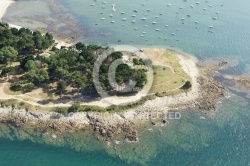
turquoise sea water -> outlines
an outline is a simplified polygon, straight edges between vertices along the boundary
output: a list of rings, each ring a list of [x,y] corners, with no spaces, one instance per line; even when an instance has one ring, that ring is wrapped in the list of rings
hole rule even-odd
[[[4,127],[0,128],[1,137],[0,142],[0,165],[35,165],[62,166],[70,165],[74,166],[83,165],[119,165],[186,166],[226,166],[250,166],[250,98],[246,94],[229,91],[230,97],[224,99],[214,114],[204,115],[194,110],[183,110],[181,120],[172,121],[168,127],[154,127],[152,133],[145,129],[140,134],[140,142],[136,144],[126,144],[118,146],[116,150],[112,149],[107,150],[92,137],[84,141],[76,135],[75,140],[79,139],[83,141],[75,141],[72,147],[71,140],[67,139],[61,144],[56,146],[49,143],[36,143],[37,141],[21,140],[23,133],[17,129],[9,133],[5,132]],[[56,1],[64,10],[86,33],[77,39],[88,43],[109,44],[124,44],[142,46],[156,46],[176,49],[194,55],[202,62],[208,62],[224,59],[230,61],[230,67],[219,72],[224,74],[237,75],[250,75],[250,9],[250,4],[248,0],[233,1],[229,0],[203,0],[197,5],[194,0],[149,0],[127,1],[107,0],[105,5],[102,1],[72,0],[60,0]],[[11,6],[3,20],[25,26],[36,28],[29,20],[45,15],[47,19],[40,19],[39,26],[43,26],[54,19],[50,15],[50,11],[46,2],[38,1],[20,0]],[[112,12],[112,4],[115,4],[115,12]],[[205,120],[200,119],[200,116],[206,116]],[[226,88],[231,88],[229,84],[225,84]],[[148,18],[143,22],[142,17]],[[218,20],[212,20],[214,16]],[[95,3],[94,7],[89,5]],[[121,20],[127,18],[126,22]],[[136,23],[131,23],[134,19]],[[153,21],[157,22],[154,26]],[[133,19],[132,15],[136,15]]]

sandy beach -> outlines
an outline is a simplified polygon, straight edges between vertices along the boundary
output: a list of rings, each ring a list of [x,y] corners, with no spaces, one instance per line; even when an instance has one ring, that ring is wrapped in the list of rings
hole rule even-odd
[[[3,17],[8,7],[13,3],[15,2],[11,0],[1,0],[0,3],[0,21],[2,21],[2,17]]]

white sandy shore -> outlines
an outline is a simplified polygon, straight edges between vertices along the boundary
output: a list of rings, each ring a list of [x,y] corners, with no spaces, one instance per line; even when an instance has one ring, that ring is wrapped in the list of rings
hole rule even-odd
[[[0,21],[2,21],[2,17],[3,17],[8,7],[13,3],[15,2],[11,0],[1,0],[0,3]]]

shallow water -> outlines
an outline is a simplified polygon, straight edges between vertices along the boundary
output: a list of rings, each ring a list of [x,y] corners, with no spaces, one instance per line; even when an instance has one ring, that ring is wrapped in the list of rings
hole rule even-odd
[[[200,61],[209,62],[223,59],[229,61],[230,67],[219,72],[223,74],[237,75],[250,74],[250,30],[250,13],[248,0],[229,1],[219,0],[200,1],[199,5],[195,5],[195,1],[171,0],[163,1],[141,0],[135,1],[129,0],[123,1],[107,0],[105,5],[102,1],[72,0],[58,0],[58,2],[69,15],[85,33],[78,39],[87,43],[108,44],[126,44],[140,46],[155,46],[176,49],[196,56]],[[0,140],[0,165],[74,165],[176,165],[201,165],[208,166],[212,165],[221,166],[227,165],[232,166],[236,165],[243,166],[250,165],[250,132],[249,127],[250,111],[250,99],[246,96],[232,91],[229,98],[224,99],[215,115],[204,115],[194,110],[183,110],[181,120],[172,121],[169,126],[165,127],[158,126],[153,128],[153,132],[148,131],[149,126],[140,133],[140,142],[136,144],[123,144],[114,149],[107,150],[91,137],[85,144],[80,141],[75,141],[73,147],[69,139],[59,146],[49,145],[51,143],[37,143],[29,141],[20,141],[18,130],[7,135],[2,128],[0,132],[3,139]],[[38,27],[42,27],[58,16],[51,16],[50,9],[46,3],[40,1],[20,0],[15,3],[8,11],[3,20],[32,28],[37,28],[33,19],[40,18]],[[34,16],[34,6],[40,6],[38,11]],[[115,4],[116,11],[112,13],[112,4]],[[206,116],[204,121],[200,116]],[[121,21],[126,17],[128,21]],[[151,25],[154,20],[157,24]],[[73,33],[68,31],[64,29],[66,33]],[[218,20],[212,20],[215,16]],[[136,23],[130,23],[133,19]],[[143,37],[139,36],[146,32]],[[89,5],[95,3],[94,7]],[[145,21],[140,19],[146,17]],[[111,13],[114,17],[109,17]],[[130,17],[135,14],[135,18]],[[42,19],[43,15],[47,19]],[[184,22],[180,18],[185,18]],[[224,84],[228,87],[231,85]],[[174,37],[171,33],[175,33]]]

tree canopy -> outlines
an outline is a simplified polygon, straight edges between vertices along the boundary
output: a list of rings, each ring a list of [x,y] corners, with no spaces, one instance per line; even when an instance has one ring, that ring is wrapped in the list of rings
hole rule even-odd
[[[43,83],[43,86],[51,84],[55,84],[54,89],[55,93],[62,97],[66,91],[66,87],[70,87],[74,89],[79,93],[96,94],[97,92],[94,85],[93,78],[93,71],[95,63],[100,55],[108,55],[101,65],[99,73],[99,79],[104,90],[108,92],[116,90],[110,85],[108,77],[109,67],[116,59],[122,59],[122,52],[116,52],[112,49],[107,47],[103,47],[96,45],[86,45],[80,42],[73,46],[69,47],[64,47],[60,49],[56,49],[54,46],[54,40],[52,35],[48,33],[44,34],[44,35],[37,31],[32,32],[31,30],[24,28],[19,29],[11,28],[6,23],[0,23],[0,63],[3,64],[1,76],[13,70],[13,68],[9,67],[8,64],[14,62],[19,62],[18,71],[18,75],[15,86],[13,83],[13,89],[20,89],[20,86],[28,91],[35,87],[40,87]],[[147,81],[147,78],[144,70],[134,68],[126,64],[121,64],[116,69],[115,78],[119,86],[123,86],[132,80],[136,81],[136,85],[135,89],[139,89],[143,87]],[[50,55],[45,57],[46,56],[39,55],[45,50],[50,50]],[[143,65],[141,60],[133,60],[137,64]]]

